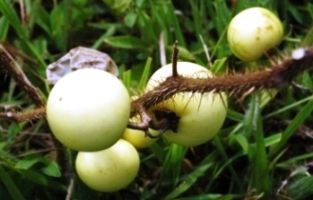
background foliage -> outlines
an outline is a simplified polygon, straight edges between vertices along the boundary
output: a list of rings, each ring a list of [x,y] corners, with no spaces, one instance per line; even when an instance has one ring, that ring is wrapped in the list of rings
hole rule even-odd
[[[76,176],[71,163],[76,154],[63,147],[53,139],[45,120],[17,123],[0,120],[0,199],[62,199],[66,198],[79,199],[255,199],[309,199],[313,194],[311,170],[313,135],[311,113],[313,109],[312,92],[313,87],[312,72],[305,72],[295,81],[302,87],[289,87],[279,91],[275,97],[264,93],[261,100],[257,94],[247,98],[241,105],[232,100],[226,121],[218,136],[211,142],[190,149],[160,141],[148,149],[140,151],[141,168],[137,178],[128,188],[112,194],[98,193],[88,189]],[[236,70],[246,70],[243,66],[257,67],[266,65],[273,59],[269,56],[252,63],[244,63],[235,58],[229,50],[226,38],[226,28],[231,18],[242,9],[253,6],[262,6],[271,9],[282,19],[285,29],[285,36],[281,45],[272,52],[282,60],[294,48],[312,45],[313,37],[312,21],[313,17],[313,5],[310,1],[274,0],[234,0],[230,1],[218,0],[191,0],[185,1],[171,0],[102,0],[53,0],[49,1],[37,0],[0,0],[0,41],[13,51],[16,58],[33,84],[41,89],[46,96],[50,90],[45,78],[46,66],[63,55],[70,49],[77,46],[85,46],[95,48],[110,54],[119,67],[121,77],[131,94],[139,94],[150,74],[160,66],[160,43],[164,44],[168,63],[170,59],[172,43],[177,39],[180,50],[180,59],[195,62],[211,68],[216,73],[225,73]],[[34,107],[33,103],[27,95],[4,70],[6,66],[0,65],[0,109],[28,110]],[[71,183],[75,188],[69,191]]]

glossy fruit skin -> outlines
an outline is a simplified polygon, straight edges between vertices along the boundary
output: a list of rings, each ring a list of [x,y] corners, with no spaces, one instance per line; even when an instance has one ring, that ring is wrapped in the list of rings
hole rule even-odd
[[[139,156],[137,150],[128,142],[120,138],[114,145],[107,149],[95,152],[79,152],[76,158],[75,165],[77,174],[82,181],[88,186],[92,189],[102,192],[114,192],[124,188],[128,186],[135,178],[138,173],[140,162]]]
[[[66,146],[72,149],[80,151],[98,151],[109,147],[115,143],[121,136],[128,122],[130,110],[130,100],[128,92],[120,80],[111,74],[102,70],[90,69],[82,69],[69,73],[57,82],[50,92],[47,103],[47,120],[51,130],[57,139]]]
[[[146,136],[144,131],[134,129],[126,128],[123,134],[122,138],[131,143],[134,147],[138,149],[142,149],[150,147],[151,145],[157,141],[157,138],[152,138],[148,136]],[[158,135],[158,132],[154,130],[150,129],[149,128],[149,133],[156,136]]]
[[[252,61],[256,60],[262,56],[266,51],[274,47],[280,43],[283,37],[284,32],[282,23],[277,16],[273,14],[270,10],[260,7],[253,7],[244,10],[237,14],[231,21],[228,27],[227,36],[229,45],[233,53],[239,58],[244,61]]]
[[[168,141],[189,147],[190,146],[194,146],[202,144],[213,138],[219,131],[226,117],[227,101],[225,94],[221,93],[222,94],[203,93],[205,94],[185,92],[183,93],[178,93],[170,99],[159,104],[152,108],[152,110],[162,110],[164,109],[172,111],[180,118],[178,124],[177,132],[168,129],[163,135]],[[200,78],[212,77],[212,73],[208,69],[196,64],[188,62],[178,62],[177,65],[179,75],[187,77]],[[162,67],[152,75],[147,84],[147,90],[150,90],[166,79],[168,77],[172,75],[172,64],[169,64]]]
[[[152,144],[156,142],[158,138],[157,137],[159,133],[158,131],[151,129],[149,129],[149,133],[156,137],[157,138],[152,138],[146,135],[146,134],[144,131],[136,129],[126,128],[122,136],[122,139],[124,139],[129,142],[137,149],[142,149],[150,147]],[[137,123],[140,121],[140,117],[138,115],[131,118],[130,121]],[[138,96],[133,96],[132,95],[131,100],[134,100],[138,98]]]

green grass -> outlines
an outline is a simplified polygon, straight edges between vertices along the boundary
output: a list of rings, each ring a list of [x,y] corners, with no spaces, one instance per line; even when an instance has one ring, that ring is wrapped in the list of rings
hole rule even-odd
[[[0,119],[0,199],[65,199],[70,180],[74,180],[72,199],[199,199],[226,200],[233,199],[288,199],[309,199],[313,196],[311,171],[301,171],[290,178],[289,176],[294,170],[304,166],[313,160],[312,147],[312,116],[313,104],[311,92],[313,88],[312,72],[308,71],[300,75],[295,81],[310,90],[306,91],[291,87],[283,88],[270,100],[265,102],[256,94],[249,96],[239,105],[232,97],[226,121],[221,131],[212,141],[197,147],[187,148],[160,140],[151,147],[140,151],[141,169],[135,181],[127,188],[118,192],[109,194],[95,192],[86,187],[75,175],[72,162],[76,152],[70,152],[52,139],[50,131],[44,119],[32,122],[13,123]],[[93,47],[109,54],[119,66],[120,77],[133,96],[142,93],[149,76],[161,65],[159,43],[162,34],[168,63],[170,62],[173,44],[177,39],[180,51],[179,59],[195,62],[211,68],[215,73],[220,74],[252,64],[241,62],[233,56],[228,46],[226,38],[227,25],[232,17],[242,9],[253,6],[262,6],[272,9],[283,21],[285,29],[285,38],[276,51],[283,54],[297,47],[313,45],[313,3],[307,0],[299,1],[259,0],[255,1],[239,0],[233,6],[230,1],[218,0],[196,0],[182,1],[158,0],[110,1],[62,0],[56,1],[24,0],[26,19],[21,18],[19,1],[0,0],[0,41],[13,49],[17,60],[33,84],[42,90],[43,94],[48,95],[49,88],[45,79],[45,70],[47,65],[66,53],[70,49],[77,46]],[[34,104],[27,95],[4,70],[5,66],[0,65],[0,112],[6,107],[21,109],[33,108]],[[262,65],[270,59],[265,57],[252,65]],[[277,192],[285,180],[289,180],[278,195]]]

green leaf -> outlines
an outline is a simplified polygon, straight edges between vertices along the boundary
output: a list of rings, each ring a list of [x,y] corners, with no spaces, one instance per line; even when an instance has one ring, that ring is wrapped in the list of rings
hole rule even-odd
[[[13,180],[5,170],[0,163],[0,179],[3,183],[10,194],[12,199],[15,200],[24,200],[24,198],[22,194]]]
[[[52,38],[53,36],[54,41],[59,49],[61,49],[61,51],[66,51],[67,47],[68,36],[69,24],[68,26],[69,21],[68,16],[69,8],[67,7],[66,0],[54,7],[50,15],[50,21],[51,27],[50,27]]]
[[[116,12],[121,13],[123,13],[127,11],[127,10],[130,6],[132,2],[132,0],[103,0],[110,8]]]
[[[307,102],[313,100],[313,95],[311,95],[298,101],[296,101],[293,103],[287,105],[281,108],[266,115],[264,118],[268,118],[278,115],[283,114],[281,113],[286,112]]]
[[[14,140],[16,137],[19,132],[20,134],[20,132],[22,129],[23,128],[20,124],[16,123],[12,123],[9,127],[8,132],[8,139],[10,140]]]
[[[228,195],[218,194],[214,194],[210,193],[212,194],[201,194],[190,197],[177,198],[176,200],[229,200],[238,199],[242,199],[242,197],[240,198],[236,197],[236,195],[226,194]]]
[[[245,119],[245,126],[248,132],[250,132],[254,137],[256,142],[255,146],[251,146],[249,150],[250,161],[252,169],[251,187],[256,189],[259,192],[265,192],[269,191],[270,187],[270,182],[268,170],[268,161],[265,144],[264,136],[262,119],[260,107],[260,99],[258,95],[253,95],[250,102],[248,111],[246,117],[250,117]]]
[[[35,22],[50,36],[48,37],[52,37],[52,32],[50,28],[50,22],[49,17],[50,19],[49,13],[44,9],[42,5],[39,4],[36,9]]]
[[[42,173],[38,173],[38,170],[24,170],[20,172],[23,177],[24,178],[32,182],[40,185],[47,186],[48,184],[47,176],[46,178]]]
[[[300,46],[312,46],[313,44],[313,28],[312,26],[304,37],[302,41]]]
[[[228,108],[227,113],[227,117],[232,120],[239,122],[243,122],[242,121],[244,117],[243,114],[240,113],[230,108]]]
[[[246,137],[245,137],[241,134],[237,134],[233,136],[232,135],[232,139],[234,139],[241,147],[243,151],[243,153],[248,154],[249,146],[249,144]]]
[[[143,49],[147,48],[147,46],[143,41],[136,37],[130,36],[109,36],[111,37],[106,37],[104,40],[105,43],[111,46],[116,48],[129,49]]]
[[[202,162],[189,174],[184,179],[174,190],[165,197],[166,200],[173,199],[174,199],[186,191],[197,181],[199,177],[203,176],[208,169],[214,165],[214,161],[216,158],[216,153],[212,153],[210,154],[204,158]]]
[[[0,41],[2,42],[6,40],[7,35],[9,27],[9,23],[6,17],[1,17],[0,20]]]
[[[40,66],[44,71],[46,65],[39,52],[37,51],[29,40],[28,35],[29,37],[29,34],[26,28],[21,23],[18,16],[13,7],[11,3],[9,3],[10,1],[5,0],[1,0],[0,3],[0,11],[7,19],[10,24],[14,29],[20,38],[21,39],[21,43],[29,50],[36,60],[40,65]]]
[[[129,27],[129,28],[133,28],[135,24],[138,17],[138,15],[134,12],[129,12],[125,17],[124,19],[125,25]]]
[[[81,7],[86,6],[89,0],[73,0],[73,3]]]
[[[172,143],[169,148],[165,158],[163,162],[163,170],[161,175],[161,179],[160,181],[166,185],[172,185],[170,186],[176,185],[179,179],[181,170],[181,164],[182,160],[184,157],[187,150],[187,148],[177,144]]]
[[[211,3],[214,5],[215,13],[216,16],[213,18],[214,22],[215,25],[219,35],[221,35],[225,28],[228,24],[230,20],[231,16],[231,12],[230,12],[226,2],[223,0],[215,0],[214,3]]]
[[[195,56],[187,49],[181,46],[178,46],[179,54],[178,56],[183,60],[195,61]]]
[[[142,73],[138,86],[138,89],[143,91],[146,86],[147,81],[148,81],[151,70],[151,68],[152,58],[150,57],[148,57]]]
[[[10,24],[21,38],[23,39],[27,39],[28,37],[28,33],[26,28],[22,26],[18,16],[14,9],[12,5],[14,5],[13,4],[6,0],[1,0],[0,3],[0,11],[7,19],[10,23]]]
[[[265,138],[265,146],[268,147],[276,144],[279,143],[282,137],[282,134],[281,133],[277,133],[277,134],[270,135],[270,136]]]
[[[222,57],[224,58],[216,59],[214,62],[211,68],[212,70],[215,74],[220,73],[225,71],[225,65],[227,61],[227,57]]]
[[[121,77],[121,78],[123,82],[123,83],[127,89],[130,89],[132,76],[132,70],[126,70],[128,71],[123,71]]]
[[[313,152],[309,152],[311,153],[301,154],[302,155],[292,157],[287,160],[280,163],[275,164],[275,166],[281,168],[290,170],[290,166],[294,166],[296,162],[297,163],[301,163],[299,162],[303,163],[306,160],[312,160],[313,158]]]
[[[216,147],[217,151],[221,157],[221,160],[226,164],[222,167],[219,167],[220,170],[218,171],[222,172],[223,168],[222,170],[221,168],[227,167],[230,172],[231,173],[234,180],[238,185],[241,190],[242,185],[241,187],[240,183],[240,179],[234,168],[231,164],[233,160],[238,159],[236,158],[240,156],[239,154],[234,156],[235,157],[229,158],[229,157],[226,151],[225,147],[222,143],[221,139],[220,139],[219,135],[216,135],[213,141]],[[220,175],[218,174],[220,173],[215,173],[216,176]]]
[[[189,50],[181,46],[179,46],[177,47],[179,52],[178,55],[179,59],[186,61],[195,61],[196,58],[195,57]],[[171,53],[172,56],[173,50],[173,46],[169,46],[165,48]]]
[[[310,117],[313,110],[313,102],[312,100],[308,102],[307,103],[298,113],[293,120],[292,120],[284,131],[282,135],[282,137],[279,143],[274,146],[273,147],[270,152],[270,155],[271,157],[276,155],[284,146],[289,139],[303,123],[308,117]]]
[[[313,177],[311,176],[307,177],[305,177],[298,179],[294,182],[291,183],[287,188],[288,196],[295,200],[299,200],[312,199],[309,197],[312,197],[313,193]]]
[[[38,157],[34,157],[36,158],[32,158],[21,160],[20,160],[16,163],[15,168],[19,170],[25,170],[29,169],[37,163],[40,162],[40,158]]]
[[[61,176],[61,172],[59,167],[57,163],[55,161],[51,161],[48,165],[43,168],[42,169],[43,173],[49,176],[54,177],[59,177]]]

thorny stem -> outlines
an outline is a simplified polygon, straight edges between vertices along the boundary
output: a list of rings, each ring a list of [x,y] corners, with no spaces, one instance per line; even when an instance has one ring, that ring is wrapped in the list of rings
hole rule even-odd
[[[4,112],[0,112],[0,119],[6,119],[6,120],[19,122],[32,120],[37,119],[38,119],[42,118],[45,114],[45,108],[46,107],[43,106],[39,107],[29,111],[19,112],[10,111]]]
[[[203,93],[212,92],[217,93],[226,92],[230,94],[245,96],[256,90],[264,89],[279,88],[289,85],[292,80],[301,72],[305,70],[313,67],[313,48],[307,49],[298,49],[292,52],[292,57],[275,66],[266,70],[243,74],[239,73],[210,78],[189,78],[181,76],[171,76],[154,88],[132,102],[132,116],[137,114],[148,113],[148,111],[151,107],[169,99],[179,92],[196,92]],[[149,127],[149,122],[145,124]],[[132,124],[132,128],[135,128],[134,124]]]
[[[137,115],[141,116],[141,122],[137,123],[129,122],[128,127],[135,129],[143,130],[147,133],[149,128],[161,130],[170,129],[175,129],[175,124],[179,119],[174,117],[170,111],[166,111],[162,118],[158,118],[150,109],[154,106],[173,97],[176,94],[182,92],[202,93],[213,92],[219,94],[224,91],[230,95],[245,96],[256,90],[264,89],[279,88],[289,85],[297,75],[305,70],[313,67],[313,48],[303,49],[298,49],[293,52],[291,58],[287,59],[281,63],[271,68],[265,70],[248,73],[238,73],[208,78],[189,78],[178,75],[176,62],[178,51],[177,44],[174,44],[173,59],[173,75],[165,80],[152,90],[147,92],[132,102],[132,106],[131,117]],[[15,61],[2,45],[0,45],[0,64],[4,65],[13,76],[19,85],[30,95],[37,105],[37,109],[27,112],[12,112],[0,113],[0,119],[2,118],[10,120],[21,121],[43,117],[45,113],[44,102],[39,94],[38,90],[31,84]]]

